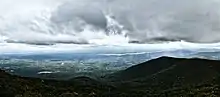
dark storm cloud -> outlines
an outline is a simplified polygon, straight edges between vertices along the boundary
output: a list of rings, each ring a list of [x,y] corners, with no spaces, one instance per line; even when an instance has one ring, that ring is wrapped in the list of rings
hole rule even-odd
[[[52,20],[57,23],[67,23],[71,21],[75,23],[75,25],[72,25],[78,27],[84,25],[80,22],[85,22],[99,28],[105,28],[107,24],[107,21],[103,12],[102,13],[102,9],[100,7],[100,3],[95,2],[91,2],[91,0],[75,0],[73,3],[73,1],[65,3],[59,7],[57,11],[53,14]]]
[[[109,14],[113,15],[118,22],[123,25],[125,29],[129,30],[128,35],[130,39],[135,41],[146,42],[157,39],[176,40],[183,40],[193,42],[220,42],[220,26],[219,13],[220,5],[219,1],[215,0],[72,0],[60,6],[57,11],[53,14],[52,20],[57,23],[64,23],[72,21],[75,23],[74,27],[78,28],[82,25],[79,21],[81,20],[98,28],[105,29],[107,25],[107,21],[105,15]]]

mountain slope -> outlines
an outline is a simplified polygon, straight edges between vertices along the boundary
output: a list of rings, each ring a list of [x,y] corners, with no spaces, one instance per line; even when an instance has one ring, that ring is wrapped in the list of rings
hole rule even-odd
[[[199,59],[186,59],[178,58],[163,57],[156,59],[152,60],[136,65],[125,70],[117,73],[113,74],[110,76],[113,83],[121,90],[127,93],[137,93],[143,95],[147,93],[149,95],[171,97],[176,96],[174,97],[184,96],[188,97],[189,96],[212,96],[220,95],[219,88],[220,90],[219,84],[220,86],[220,61],[209,60]]]
[[[139,78],[149,78],[153,76],[156,77],[160,77],[167,76],[172,77],[170,76],[177,77],[185,77],[190,79],[188,80],[197,80],[202,79],[200,80],[210,79],[215,76],[218,76],[220,73],[220,61],[209,60],[201,59],[184,59],[178,58],[164,57],[160,57],[162,58],[155,59],[136,65],[125,70],[117,73],[116,77],[121,80],[129,80]]]

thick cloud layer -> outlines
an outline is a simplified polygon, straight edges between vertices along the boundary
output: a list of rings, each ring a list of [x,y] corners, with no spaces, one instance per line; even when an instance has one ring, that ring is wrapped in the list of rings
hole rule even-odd
[[[19,23],[16,25],[9,25],[10,28],[5,27],[5,24],[2,24],[2,29],[0,26],[0,36],[3,32],[6,37],[13,40],[28,41],[34,42],[36,41],[63,42],[67,42],[80,43],[81,40],[84,43],[90,43],[89,40],[98,40],[103,41],[103,37],[105,38],[109,36],[116,35],[122,36],[125,40],[128,38],[130,42],[138,42],[145,43],[157,41],[177,41],[182,40],[190,42],[207,43],[216,42],[220,42],[220,1],[216,0],[68,0],[54,0],[56,1],[48,0],[43,1],[31,0],[38,2],[38,7],[33,7],[36,9],[41,9],[45,8],[54,9],[53,11],[50,11],[49,16],[41,18],[42,17],[38,17],[37,22],[38,27],[25,29],[26,25],[18,29],[17,28],[25,23]],[[18,35],[25,33],[30,33],[25,37],[19,38]],[[30,35],[35,35],[36,33],[37,39],[27,38],[29,34]],[[0,13],[5,11],[7,7],[0,8]],[[16,11],[9,11],[12,13],[18,13],[22,12],[18,10]],[[17,29],[15,31],[11,31],[12,26]],[[113,41],[118,39],[109,38]],[[5,2],[8,0],[1,0],[1,2]],[[26,0],[21,0],[19,1],[23,2]],[[30,6],[33,2],[29,2]],[[16,15],[8,15],[12,17]],[[7,18],[3,20],[7,22]],[[30,22],[29,25],[34,23]],[[117,38],[122,38],[120,37],[114,37]],[[19,6],[19,3],[16,4]],[[36,26],[36,23],[33,24]],[[7,3],[10,5],[11,3]]]

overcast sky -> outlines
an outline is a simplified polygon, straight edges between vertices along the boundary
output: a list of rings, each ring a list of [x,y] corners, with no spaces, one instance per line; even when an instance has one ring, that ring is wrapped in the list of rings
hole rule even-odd
[[[68,0],[70,1],[64,0],[0,0],[0,16],[3,17],[9,14],[9,16],[13,16],[13,13],[24,14],[32,11],[29,10],[39,10],[47,8],[52,8],[56,9],[51,13],[51,22],[57,24],[57,25],[69,22],[74,21],[72,26],[77,29],[82,25],[79,25],[77,19],[81,19],[87,23],[93,25],[98,28],[102,29],[106,29],[107,23],[106,14],[114,16],[115,20],[119,23],[124,26],[124,29],[129,30],[128,35],[130,39],[145,42],[149,41],[153,39],[176,40],[183,40],[191,42],[220,42],[220,20],[219,15],[220,5],[220,1],[216,0]]]

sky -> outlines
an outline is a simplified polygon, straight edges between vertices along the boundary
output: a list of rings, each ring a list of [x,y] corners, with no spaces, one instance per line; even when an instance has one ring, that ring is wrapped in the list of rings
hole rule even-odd
[[[159,41],[184,41],[196,43],[218,43],[220,40],[220,22],[219,17],[220,1],[216,0],[0,0],[0,41],[18,43],[63,43],[86,44],[122,44],[131,42],[144,43],[153,43]]]

